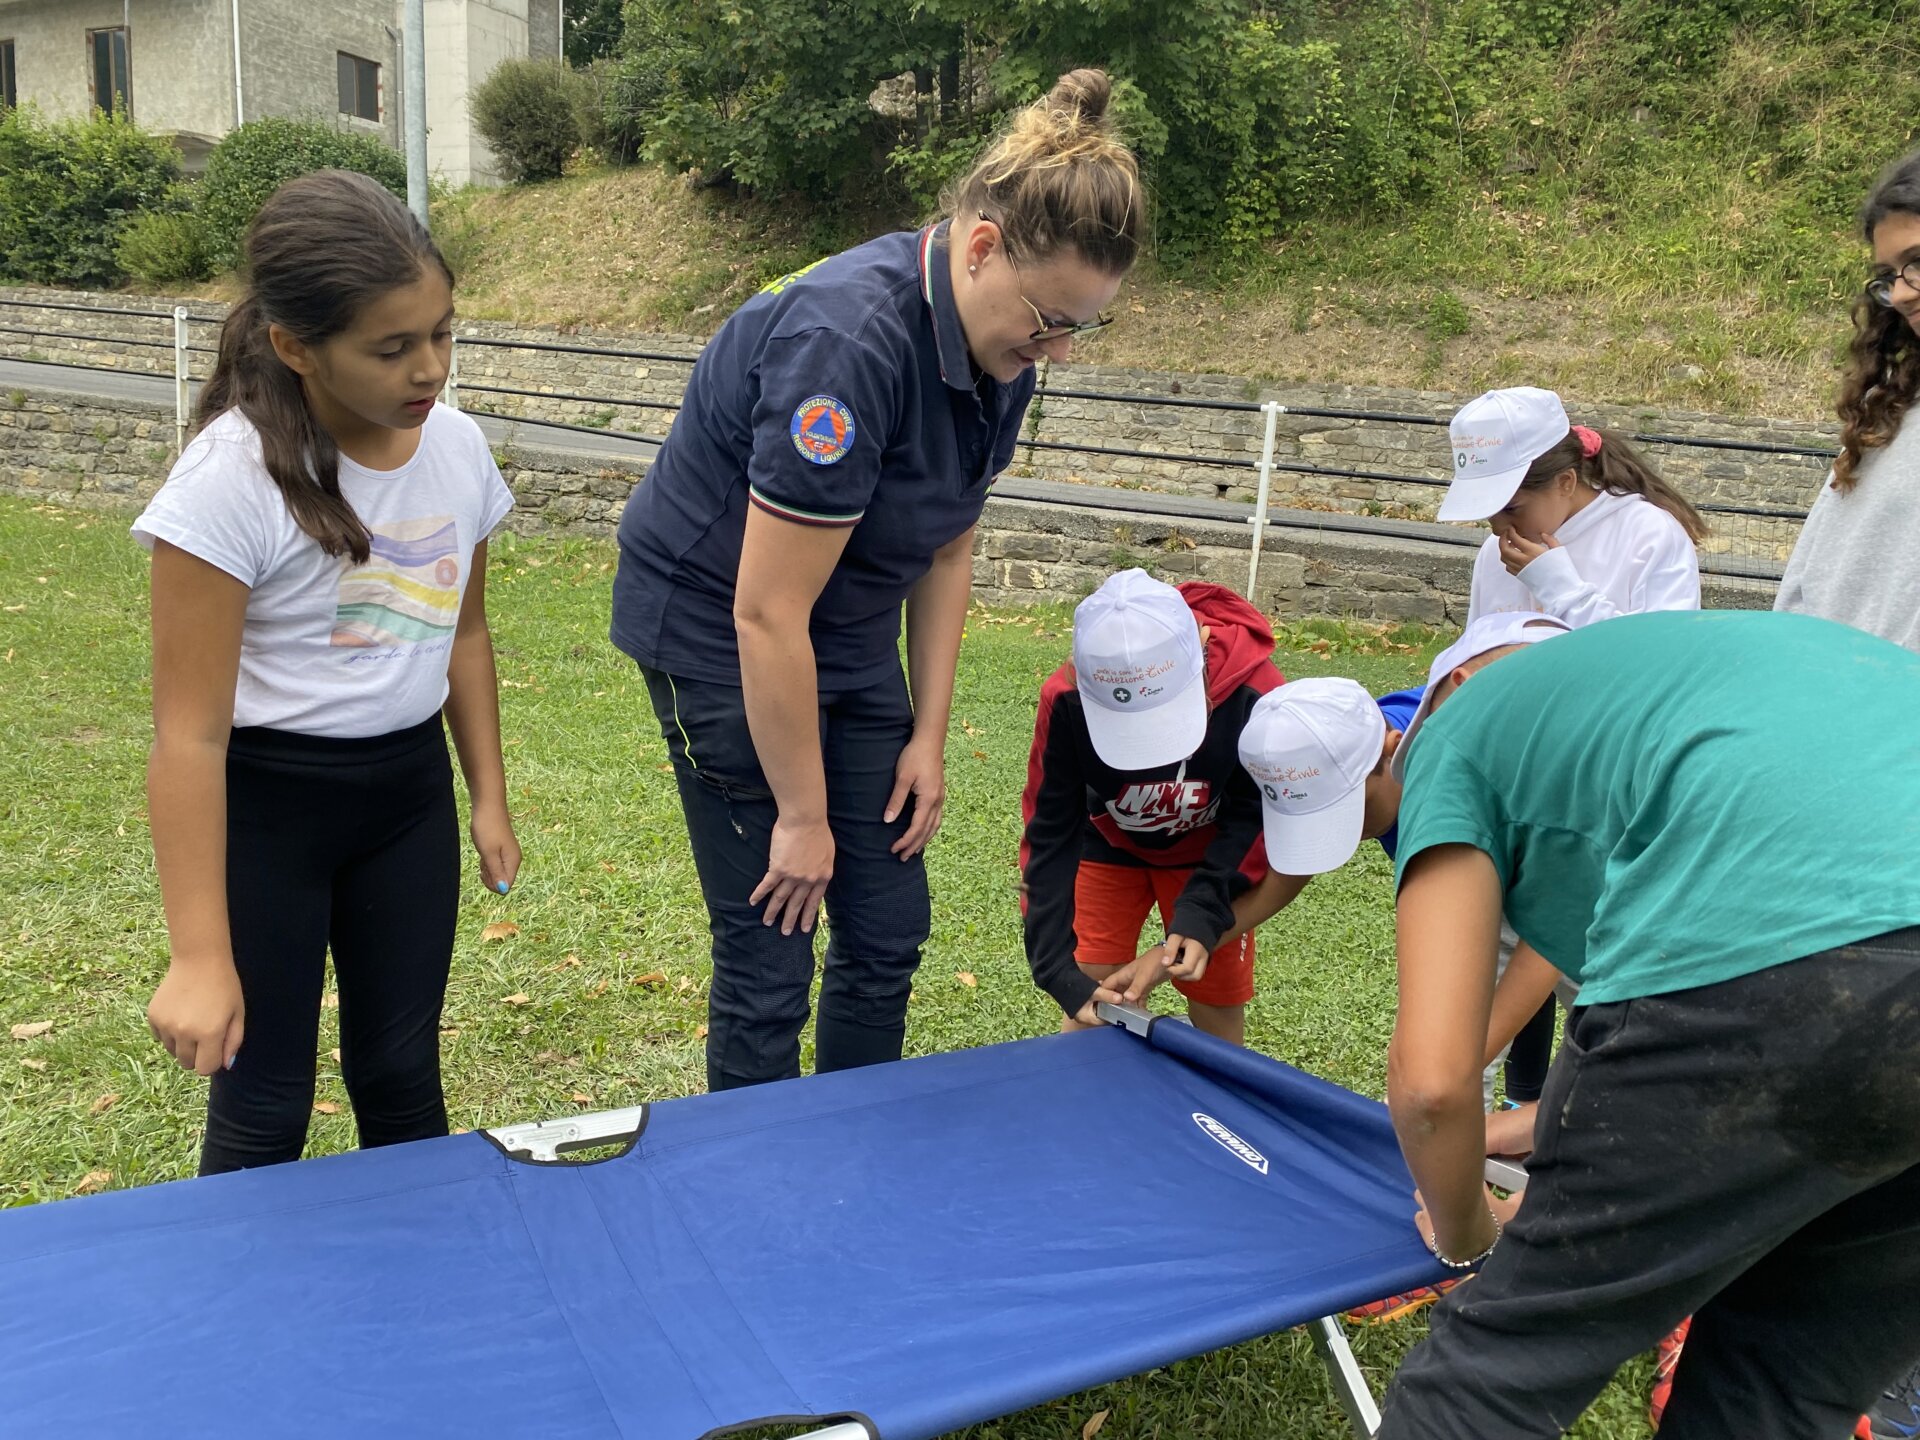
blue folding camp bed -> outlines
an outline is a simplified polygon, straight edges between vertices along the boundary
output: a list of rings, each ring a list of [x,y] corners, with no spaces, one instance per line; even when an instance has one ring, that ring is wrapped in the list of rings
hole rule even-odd
[[[1370,1434],[1378,1413],[1335,1321],[1341,1309],[1444,1277],[1411,1227],[1411,1188],[1382,1105],[1179,1024],[1113,1011],[1124,1025],[949,1053],[869,1069],[0,1212],[0,1372],[8,1382],[0,1432],[60,1436],[518,1436],[687,1440],[751,1422],[819,1423],[818,1440],[917,1440],[1285,1327],[1309,1324],[1357,1432]],[[559,1153],[603,1142],[610,1131],[629,1140],[611,1159],[567,1161]]]

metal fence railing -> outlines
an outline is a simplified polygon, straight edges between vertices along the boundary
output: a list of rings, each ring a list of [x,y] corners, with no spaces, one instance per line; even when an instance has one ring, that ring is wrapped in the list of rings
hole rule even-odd
[[[1443,429],[1447,420],[1433,415],[1326,406],[1049,386],[1043,372],[1034,405],[1042,413],[1059,402],[1129,408],[1135,413],[1197,411],[1240,416],[1259,436],[1257,447],[1173,450],[1026,436],[1018,447],[1028,465],[1045,464],[1044,457],[1187,467],[1238,475],[1251,486],[1249,590],[1257,579],[1266,531],[1271,523],[1312,524],[1311,514],[1343,509],[1351,519],[1373,502],[1313,503],[1315,496],[1275,492],[1276,477],[1293,475],[1320,481],[1387,485],[1436,502],[1448,483],[1445,474],[1289,458],[1278,453],[1282,420]],[[93,368],[173,375],[176,448],[184,446],[191,421],[192,385],[209,374],[221,314],[175,305],[170,311],[0,296],[0,350],[0,357],[85,365],[103,347],[128,347],[152,363],[91,364]],[[458,338],[444,400],[468,411],[656,446],[664,437],[612,423],[621,412],[674,414],[679,400],[495,382],[461,377],[459,360],[464,351],[573,356],[691,368],[698,356],[659,350],[470,335]],[[1805,507],[1699,494],[1688,496],[1718,534],[1705,545],[1714,571],[1762,577],[1776,575],[1804,515]],[[1831,450],[1795,443],[1638,431],[1632,439],[1656,451],[1757,455],[1805,467],[1808,491],[1831,458]],[[525,407],[529,401],[551,411],[562,407],[599,406],[598,423],[514,412]],[[33,312],[86,315],[93,321],[86,330],[11,323],[35,318]],[[75,357],[56,361],[37,351],[6,356],[26,340],[50,340]],[[1124,511],[1137,487],[1106,481],[1087,488],[1112,494],[1111,508]],[[172,351],[171,364],[163,368],[153,351]],[[1398,507],[1412,512],[1426,508],[1417,503]]]

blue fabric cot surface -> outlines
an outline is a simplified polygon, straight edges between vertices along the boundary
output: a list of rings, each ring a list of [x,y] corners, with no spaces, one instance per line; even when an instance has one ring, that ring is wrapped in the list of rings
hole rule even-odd
[[[1116,1029],[1028,1040],[751,1089],[657,1103],[629,1153],[593,1164],[524,1164],[476,1134],[0,1212],[0,1356],[6,1433],[117,1436],[492,1435],[684,1440],[757,1417],[863,1415],[885,1440],[916,1440],[1441,1277],[1411,1226],[1411,1186],[1381,1105],[1180,1025],[1158,1022],[1146,1041]]]

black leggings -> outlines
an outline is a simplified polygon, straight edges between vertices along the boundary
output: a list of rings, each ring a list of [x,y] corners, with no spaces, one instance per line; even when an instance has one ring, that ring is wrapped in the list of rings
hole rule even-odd
[[[234,956],[245,1004],[244,1035],[233,1067],[212,1079],[200,1173],[209,1174],[298,1159],[304,1146],[315,1086],[315,1060],[326,956],[330,945],[338,983],[342,1073],[364,1147],[445,1135],[448,1128],[439,1070],[438,1031],[455,927],[460,862],[451,769],[440,717],[406,730],[367,739],[333,739],[250,727],[233,730],[227,756],[228,906]]]
[[[1558,1020],[1556,999],[1550,997],[1516,1035],[1510,1045],[1504,1071],[1505,1093],[1508,1100],[1517,1104],[1536,1102],[1541,1098],[1552,1056]]]

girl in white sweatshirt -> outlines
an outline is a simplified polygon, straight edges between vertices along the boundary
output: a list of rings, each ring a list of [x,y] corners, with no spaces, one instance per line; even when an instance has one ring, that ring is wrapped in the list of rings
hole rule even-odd
[[[1488,392],[1461,409],[1450,425],[1456,476],[1438,513],[1441,520],[1487,519],[1492,531],[1475,559],[1468,622],[1495,611],[1540,610],[1576,627],[1627,613],[1700,608],[1700,586],[1696,544],[1706,531],[1700,516],[1621,435],[1570,424],[1558,395],[1540,388],[1520,387]]]

